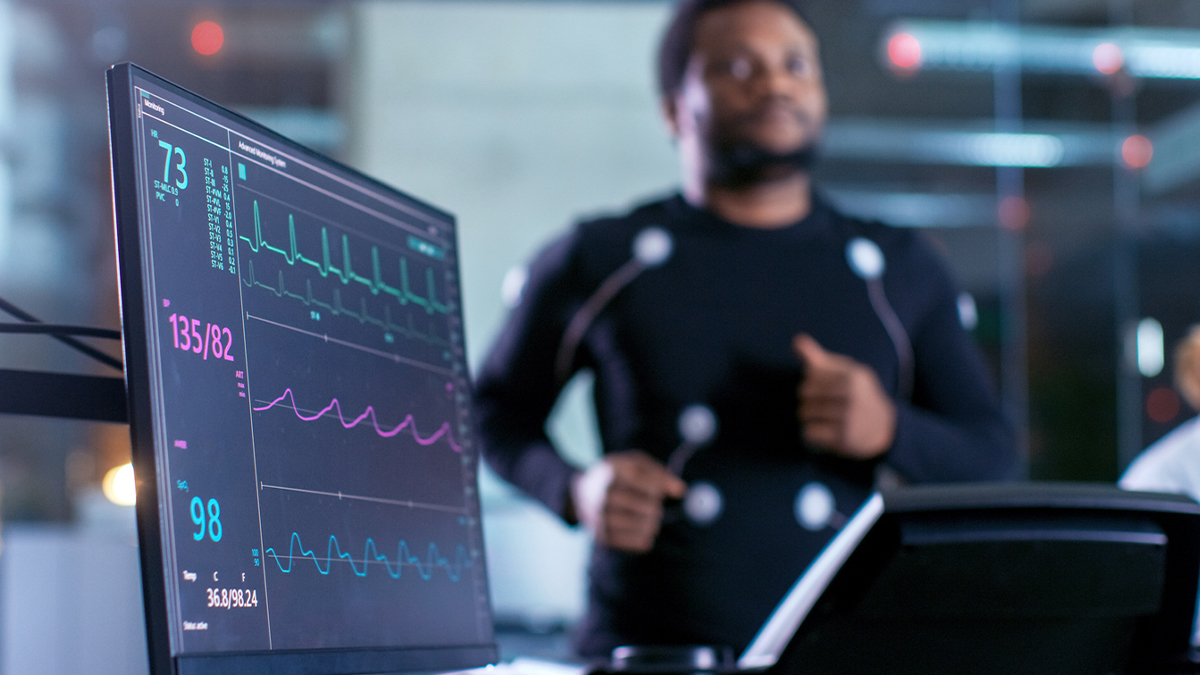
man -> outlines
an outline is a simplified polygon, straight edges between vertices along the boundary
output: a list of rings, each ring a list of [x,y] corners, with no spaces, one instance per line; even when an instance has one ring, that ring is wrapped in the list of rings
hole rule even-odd
[[[603,655],[620,644],[720,644],[743,648],[811,559],[871,492],[876,469],[883,464],[911,483],[1012,478],[1017,463],[1011,439],[972,342],[959,325],[954,289],[935,254],[913,233],[842,217],[812,192],[809,172],[826,118],[827,105],[815,35],[794,3],[782,0],[683,0],[664,38],[658,65],[663,111],[677,143],[683,178],[682,195],[644,205],[625,216],[584,223],[546,248],[530,266],[528,282],[477,381],[477,410],[490,466],[569,521],[585,524],[596,536],[589,582],[589,607],[575,640],[583,655]],[[542,427],[566,379],[579,369],[592,369],[604,459],[582,473],[559,458]]]

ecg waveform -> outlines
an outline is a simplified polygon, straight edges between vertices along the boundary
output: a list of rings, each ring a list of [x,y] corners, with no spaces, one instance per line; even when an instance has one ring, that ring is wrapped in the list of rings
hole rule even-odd
[[[254,261],[250,260],[247,265],[249,278],[242,281],[248,287],[259,287],[272,292],[278,297],[288,297],[298,300],[306,305],[324,308],[334,315],[341,315],[355,319],[364,324],[373,324],[388,333],[396,333],[408,338],[423,341],[436,346],[448,346],[449,343],[433,334],[432,325],[428,334],[415,328],[411,314],[407,318],[407,326],[394,323],[388,306],[384,306],[384,318],[380,319],[372,316],[369,312],[365,298],[360,298],[360,309],[356,312],[344,306],[339,289],[333,289],[331,302],[325,302],[313,297],[311,279],[305,279],[306,288],[304,295],[289,291],[285,284],[283,272],[279,272],[277,286],[266,284],[256,278]]]
[[[296,403],[294,394],[291,388],[287,388],[281,396],[263,406],[254,406],[253,411],[264,411],[280,405],[291,408],[299,419],[306,421],[314,421],[335,410],[337,417],[344,428],[350,429],[369,418],[376,433],[381,437],[388,438],[395,436],[407,428],[414,440],[422,446],[430,446],[444,437],[450,448],[456,452],[461,452],[462,448],[454,439],[450,423],[445,421],[431,436],[423,437],[418,434],[415,420],[411,414],[406,415],[401,423],[389,430],[381,427],[373,407],[369,405],[360,415],[349,421],[345,420],[339,400],[334,397],[326,407],[312,415],[305,415]],[[286,399],[290,399],[290,404],[281,403]]]
[[[344,286],[354,282],[366,286],[374,296],[383,293],[395,297],[401,305],[415,304],[424,308],[430,314],[436,313],[447,314],[451,308],[437,299],[433,268],[427,268],[425,277],[427,296],[418,295],[410,288],[407,258],[399,256],[400,287],[394,287],[383,281],[378,246],[371,246],[372,277],[365,277],[353,271],[348,234],[341,236],[342,267],[332,265],[328,231],[326,227],[321,228],[322,253],[319,261],[305,256],[298,250],[294,218],[293,214],[288,214],[289,248],[285,249],[270,244],[262,237],[258,201],[254,199],[253,206],[255,226],[254,241],[242,234],[239,239],[246,242],[255,254],[264,249],[278,253],[291,266],[301,263],[311,266],[325,279],[332,275],[340,279]]]
[[[430,543],[424,560],[412,554],[405,540],[400,540],[397,546],[397,556],[394,565],[387,556],[379,553],[372,537],[365,541],[363,558],[356,562],[350,553],[343,553],[336,537],[331,535],[328,540],[326,557],[320,558],[311,550],[305,550],[298,533],[292,532],[285,566],[282,558],[273,547],[265,549],[265,554],[273,557],[281,573],[292,573],[295,557],[311,559],[321,575],[328,575],[335,559],[346,560],[357,577],[367,577],[370,562],[382,563],[388,574],[394,579],[400,579],[404,564],[412,565],[423,580],[430,580],[438,567],[443,568],[451,581],[459,581],[464,570],[472,566],[473,561],[462,544],[457,545],[453,560],[443,557],[434,543]],[[301,549],[296,555],[297,548]]]

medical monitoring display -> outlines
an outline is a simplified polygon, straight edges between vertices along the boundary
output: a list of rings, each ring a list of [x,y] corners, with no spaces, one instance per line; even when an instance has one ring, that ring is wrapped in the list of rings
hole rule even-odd
[[[472,438],[454,217],[344,168],[133,66],[120,65],[108,73],[126,358],[151,656],[155,672],[215,672],[235,665],[243,672],[346,672],[451,668],[485,663],[495,656],[476,489],[478,449]]]

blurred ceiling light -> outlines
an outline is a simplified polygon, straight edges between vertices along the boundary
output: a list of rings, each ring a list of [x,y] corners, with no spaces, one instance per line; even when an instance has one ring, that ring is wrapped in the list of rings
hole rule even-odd
[[[1121,157],[1127,166],[1134,169],[1142,169],[1149,165],[1153,156],[1153,143],[1145,136],[1136,133],[1125,139],[1121,147]]]
[[[207,56],[216,54],[224,44],[224,31],[220,25],[212,21],[202,21],[194,26],[191,36],[191,43],[197,53]]]
[[[109,470],[104,477],[102,483],[102,490],[107,499],[118,505],[134,505],[136,498],[136,489],[132,464],[127,463]]]
[[[890,38],[887,45],[888,58],[895,67],[906,70],[916,69],[921,64],[921,46],[919,41],[911,35],[906,33],[897,33]]]
[[[1153,377],[1161,373],[1165,363],[1164,337],[1162,325],[1154,318],[1145,318],[1138,322],[1136,330],[1136,350],[1138,371],[1145,377]]]
[[[1048,167],[1056,166],[1063,160],[1064,148],[1062,141],[1055,136],[1040,134],[991,133],[964,134],[960,142],[960,148],[966,164],[981,166]]]
[[[1146,78],[1200,79],[1200,31],[1185,29],[1120,28],[1106,29],[1079,29],[1042,26],[1020,26],[980,22],[904,21],[893,25],[884,37],[887,45],[898,35],[908,35],[921,46],[921,68],[989,72],[997,68],[1019,68],[1035,72],[1094,75],[1098,69],[1102,73],[1116,72],[1123,66],[1131,76]]]
[[[1095,68],[1100,72],[1107,75],[1112,75],[1119,71],[1124,63],[1123,56],[1119,47],[1111,42],[1107,42],[1097,45],[1093,52],[1092,60]]]
[[[861,218],[881,220],[896,226],[909,227],[986,227],[995,225],[995,195],[990,193],[967,194],[939,194],[864,190],[857,186],[846,188],[833,184],[825,184],[825,191],[842,210]]]
[[[975,166],[1016,166],[1038,168],[1069,166],[1111,166],[1116,160],[1115,150],[1124,138],[1114,136],[1108,125],[1099,125],[1027,122],[1024,133],[997,133],[987,130],[994,125],[984,120],[970,123],[948,120],[905,121],[874,118],[853,118],[843,117],[829,123],[821,150],[824,157],[836,159]],[[988,222],[994,222],[994,215],[989,215]],[[988,212],[994,214],[994,205]]]

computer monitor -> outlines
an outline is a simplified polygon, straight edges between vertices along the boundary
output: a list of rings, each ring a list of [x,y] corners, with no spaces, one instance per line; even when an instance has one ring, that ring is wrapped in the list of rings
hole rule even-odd
[[[918,675],[947,674],[1102,675],[1108,673],[1200,673],[1190,642],[1200,570],[1200,505],[1184,496],[1125,492],[1110,486],[1057,484],[939,486],[907,489],[872,496],[802,575],[737,663],[741,670],[768,670],[775,675],[815,673]]]
[[[455,669],[492,663],[496,656],[480,522],[477,477],[478,450],[470,416],[454,216],[346,167],[129,63],[108,70],[111,151],[128,403],[137,489],[137,514],[151,670],[155,675],[224,673],[321,674]]]

